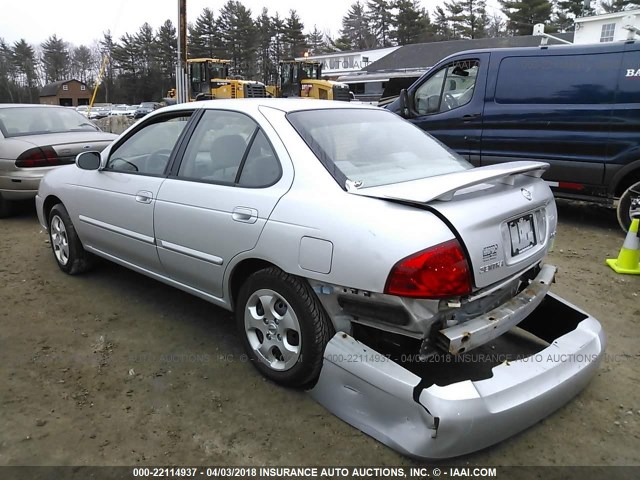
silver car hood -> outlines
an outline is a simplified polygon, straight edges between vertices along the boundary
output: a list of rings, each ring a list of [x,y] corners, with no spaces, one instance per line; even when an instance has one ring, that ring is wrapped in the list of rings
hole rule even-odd
[[[506,164],[489,166],[393,185],[357,189],[349,188],[350,193],[412,204],[437,214],[450,228],[463,245],[470,261],[476,288],[484,288],[515,275],[541,260],[546,253],[556,230],[557,215],[552,193],[546,183],[539,179],[549,164],[538,162],[514,162]]]

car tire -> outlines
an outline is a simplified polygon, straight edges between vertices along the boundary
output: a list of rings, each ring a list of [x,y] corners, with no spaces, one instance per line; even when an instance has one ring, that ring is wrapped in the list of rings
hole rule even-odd
[[[319,375],[322,365],[325,346],[334,334],[334,329],[325,311],[308,283],[303,279],[286,273],[275,266],[255,272],[247,279],[240,289],[236,306],[236,322],[245,349],[254,366],[266,377],[275,382],[285,386],[302,388],[314,384]]]
[[[619,224],[624,231],[627,232],[631,223],[630,210],[633,199],[640,198],[640,181],[629,186],[622,194],[619,200],[617,208],[617,217]]]
[[[7,200],[3,198],[1,194],[0,195],[0,218],[5,218],[10,216],[13,212],[13,202]]]
[[[72,222],[66,209],[63,204],[56,204],[51,210],[49,214],[49,239],[56,262],[61,270],[68,274],[73,275],[83,273],[89,270],[93,265],[93,256],[85,250],[76,232]]]

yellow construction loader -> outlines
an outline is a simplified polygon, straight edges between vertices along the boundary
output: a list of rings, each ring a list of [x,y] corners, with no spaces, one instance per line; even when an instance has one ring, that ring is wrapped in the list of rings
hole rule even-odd
[[[231,62],[227,60],[211,58],[196,58],[187,60],[190,91],[190,96],[192,101],[215,99],[242,98],[263,98],[267,96],[265,85],[261,82],[245,80],[235,77],[229,76],[229,66]]]
[[[350,101],[351,97],[348,85],[334,81],[322,79],[322,64],[316,61],[306,60],[301,61],[291,60],[287,60],[279,62],[279,84],[276,88],[272,87],[268,87],[268,91],[272,96],[281,97],[295,97],[345,101]]]

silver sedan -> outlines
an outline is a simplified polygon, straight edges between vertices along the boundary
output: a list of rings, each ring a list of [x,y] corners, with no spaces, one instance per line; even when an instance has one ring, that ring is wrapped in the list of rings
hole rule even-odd
[[[80,153],[75,164],[47,174],[35,199],[41,224],[49,231],[55,260],[64,272],[75,275],[88,269],[97,255],[236,312],[238,330],[249,358],[262,374],[283,385],[308,388],[317,400],[346,421],[408,455],[430,458],[458,455],[490,445],[536,422],[575,395],[594,373],[603,353],[604,337],[598,321],[548,291],[556,269],[542,263],[556,233],[557,212],[551,191],[540,178],[547,164],[523,162],[475,168],[425,133],[392,113],[373,107],[312,100],[254,99],[201,102],[171,106],[151,113],[101,153]],[[526,348],[508,363],[498,357],[471,363],[483,368],[473,373],[464,362],[449,375],[427,367],[441,358],[452,359],[515,335]]]
[[[20,200],[34,200],[40,180],[46,172],[58,166],[73,163],[76,155],[80,152],[89,150],[100,151],[115,139],[115,135],[102,132],[84,116],[73,109],[53,106],[20,104],[0,104],[0,218],[7,216],[12,212],[13,202]]]

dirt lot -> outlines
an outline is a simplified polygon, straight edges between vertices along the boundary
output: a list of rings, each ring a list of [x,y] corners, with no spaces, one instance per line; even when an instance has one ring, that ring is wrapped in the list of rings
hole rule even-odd
[[[70,277],[59,271],[34,212],[28,208],[18,216],[0,221],[0,465],[133,465],[137,464],[334,465],[411,465],[415,464],[334,417],[303,392],[284,389],[264,380],[243,357],[230,314],[189,295],[106,262],[86,276]],[[452,465],[640,465],[640,392],[639,365],[640,277],[617,276],[603,264],[605,257],[616,256],[624,238],[609,210],[573,204],[560,204],[560,230],[550,261],[561,267],[554,290],[601,320],[608,335],[608,357],[587,389],[561,410],[521,434],[486,450],[447,462]]]

